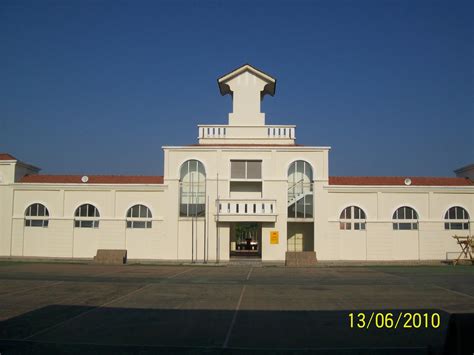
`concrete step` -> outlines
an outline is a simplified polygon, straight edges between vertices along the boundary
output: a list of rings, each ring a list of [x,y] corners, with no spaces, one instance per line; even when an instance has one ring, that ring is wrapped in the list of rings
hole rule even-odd
[[[286,252],[285,266],[296,267],[300,267],[313,266],[317,265],[316,252],[310,251],[305,251],[301,252]]]
[[[109,249],[98,249],[97,254],[94,258],[94,263],[103,264],[125,264],[127,261],[127,250]]]

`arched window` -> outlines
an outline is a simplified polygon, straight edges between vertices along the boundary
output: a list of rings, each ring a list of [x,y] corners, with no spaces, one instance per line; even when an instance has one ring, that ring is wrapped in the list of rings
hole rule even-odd
[[[25,214],[25,227],[48,227],[49,221],[49,212],[47,208],[43,205],[39,203],[36,203],[31,205],[26,209]]]
[[[449,208],[444,217],[446,221],[445,226],[445,230],[469,230],[469,214],[464,208],[457,206]]]
[[[76,228],[99,228],[99,221],[100,215],[98,209],[94,206],[90,204],[83,204],[77,208],[75,212],[74,219]]]
[[[416,211],[410,207],[404,206],[397,209],[393,215],[393,230],[418,230],[418,215]]]
[[[180,171],[180,216],[185,217],[199,217],[205,215],[205,194],[206,174],[204,166],[199,160],[188,160],[182,164]]]
[[[360,208],[356,206],[349,206],[342,211],[340,217],[340,230],[366,230],[366,215],[364,211]]]
[[[133,206],[128,210],[127,215],[126,222],[127,228],[133,228],[131,229],[140,228],[152,228],[152,216],[151,212],[149,208],[140,204],[138,204]]]
[[[313,179],[313,173],[311,165],[305,161],[299,160],[292,162],[288,170],[288,218],[313,218],[313,189],[312,185]]]

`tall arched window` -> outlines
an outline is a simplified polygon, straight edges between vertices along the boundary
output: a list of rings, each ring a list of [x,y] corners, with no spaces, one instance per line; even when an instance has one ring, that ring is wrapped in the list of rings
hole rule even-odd
[[[99,221],[100,215],[98,209],[94,206],[90,204],[83,204],[76,209],[75,214],[75,228],[99,228]]]
[[[340,230],[366,230],[366,215],[364,211],[360,208],[356,206],[349,206],[342,211],[340,217]]]
[[[445,230],[469,230],[469,214],[464,208],[457,206],[449,208],[444,217],[446,221],[445,226]]]
[[[313,189],[312,185],[313,179],[313,173],[311,165],[305,161],[298,160],[291,163],[288,172],[288,218],[313,218]]]
[[[206,174],[204,166],[199,160],[188,160],[182,164],[180,172],[180,216],[187,217],[205,216],[205,192]]]
[[[152,228],[152,216],[151,212],[149,208],[140,204],[138,204],[133,206],[128,210],[126,220],[126,224],[127,228],[135,229],[136,228],[148,228],[146,229]]]
[[[25,212],[25,227],[48,227],[49,221],[49,212],[47,208],[43,205],[39,203],[34,203],[27,208]]]
[[[404,206],[397,209],[393,215],[393,230],[418,230],[418,215],[416,211],[410,207]]]

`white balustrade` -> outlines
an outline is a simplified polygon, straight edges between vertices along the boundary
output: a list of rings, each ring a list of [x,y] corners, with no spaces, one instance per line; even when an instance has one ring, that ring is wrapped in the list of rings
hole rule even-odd
[[[219,126],[200,126],[199,129],[199,138],[225,138],[226,136],[227,131],[227,127]]]
[[[238,126],[216,125],[199,125],[199,139],[255,139],[270,139],[295,140],[295,126],[287,125],[256,126]]]
[[[259,199],[261,200],[241,199],[219,199],[218,202],[219,216],[232,215],[276,215],[276,200],[267,200]]]
[[[267,136],[270,138],[277,138],[294,139],[295,137],[295,128],[293,127],[281,126],[267,126]]]

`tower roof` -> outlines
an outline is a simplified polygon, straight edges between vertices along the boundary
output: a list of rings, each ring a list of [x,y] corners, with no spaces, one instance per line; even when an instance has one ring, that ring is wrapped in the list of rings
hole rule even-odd
[[[220,91],[221,95],[232,94],[230,88],[227,84],[229,81],[247,71],[255,75],[267,83],[264,88],[261,94],[262,98],[266,93],[274,97],[276,86],[276,79],[264,72],[254,67],[249,64],[245,64],[219,78],[218,79],[218,84]]]

